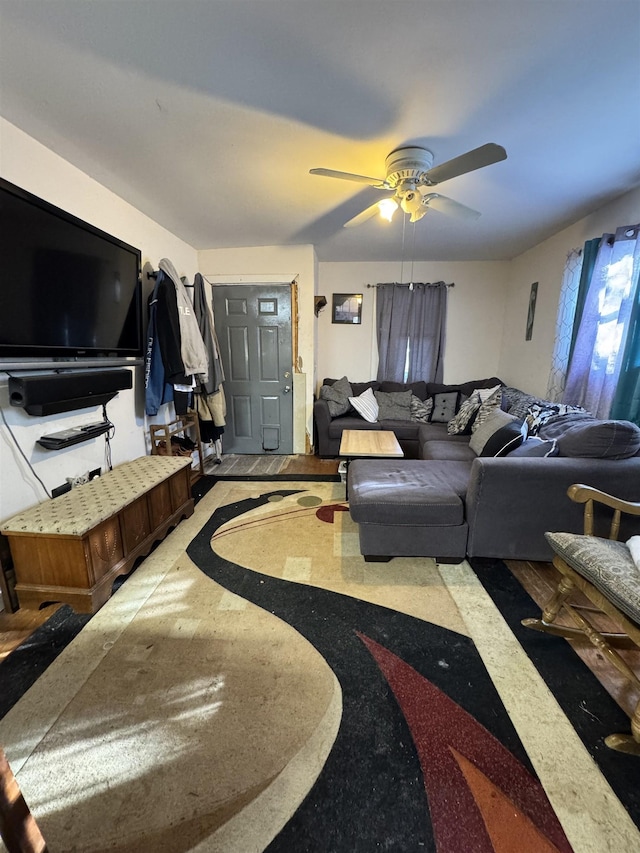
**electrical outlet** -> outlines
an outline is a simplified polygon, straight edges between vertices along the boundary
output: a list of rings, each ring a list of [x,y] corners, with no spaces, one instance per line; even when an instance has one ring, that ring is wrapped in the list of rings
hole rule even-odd
[[[52,497],[55,498],[71,490],[72,487],[70,483],[67,482],[57,487],[52,490]]]

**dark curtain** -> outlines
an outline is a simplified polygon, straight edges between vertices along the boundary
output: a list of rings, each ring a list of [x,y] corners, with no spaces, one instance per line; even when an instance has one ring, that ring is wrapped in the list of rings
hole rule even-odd
[[[448,289],[444,281],[432,284],[417,283],[412,285],[394,284],[378,284],[377,289],[377,336],[379,360],[377,377],[379,381],[385,380],[401,382],[428,381],[442,381]]]

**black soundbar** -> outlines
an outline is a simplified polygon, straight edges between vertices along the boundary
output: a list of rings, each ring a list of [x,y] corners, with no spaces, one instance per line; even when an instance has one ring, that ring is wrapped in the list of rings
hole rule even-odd
[[[42,416],[71,411],[104,404],[115,397],[118,391],[132,388],[132,372],[126,368],[116,370],[101,370],[17,377],[10,377],[8,384],[10,405],[23,408],[30,415]]]

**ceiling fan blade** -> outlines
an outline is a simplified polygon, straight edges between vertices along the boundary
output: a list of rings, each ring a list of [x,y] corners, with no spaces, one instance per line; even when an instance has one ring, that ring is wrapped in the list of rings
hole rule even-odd
[[[323,176],[342,179],[371,185],[377,188],[386,189],[388,188],[383,179],[376,178],[322,168],[310,169],[310,174]]]
[[[507,158],[507,153],[503,147],[494,143],[488,143],[452,159],[429,170],[426,174],[427,181],[431,184],[437,184],[455,177],[501,161]]]
[[[344,228],[351,228],[360,225],[380,212],[380,209],[377,202],[368,207],[351,219],[344,223]]]
[[[435,193],[423,194],[423,204],[445,214],[467,219],[476,219],[481,216],[481,213],[449,198]]]

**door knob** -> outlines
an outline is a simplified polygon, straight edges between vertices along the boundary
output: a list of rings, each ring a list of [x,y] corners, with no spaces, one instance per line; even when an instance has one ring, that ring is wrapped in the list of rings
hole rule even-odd
[[[290,392],[291,391],[291,387],[289,385],[285,385],[283,391],[285,394]]]

